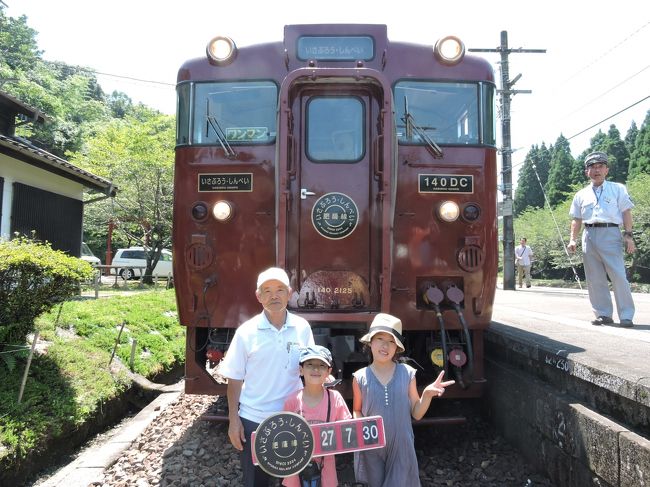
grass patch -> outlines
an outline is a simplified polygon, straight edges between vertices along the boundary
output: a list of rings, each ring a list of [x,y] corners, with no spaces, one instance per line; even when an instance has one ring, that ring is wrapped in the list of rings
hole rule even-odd
[[[170,291],[141,292],[127,296],[120,295],[102,299],[67,302],[38,318],[39,344],[48,343],[47,349],[34,355],[21,404],[17,400],[25,364],[24,356],[13,370],[0,369],[4,379],[0,382],[0,470],[40,451],[49,439],[65,436],[95,415],[101,414],[103,405],[120,395],[131,384],[125,374],[111,374],[108,364],[122,323],[125,324],[115,355],[125,364],[129,363],[132,341],[136,342],[134,371],[151,379],[184,361],[185,329],[178,324],[174,292]]]

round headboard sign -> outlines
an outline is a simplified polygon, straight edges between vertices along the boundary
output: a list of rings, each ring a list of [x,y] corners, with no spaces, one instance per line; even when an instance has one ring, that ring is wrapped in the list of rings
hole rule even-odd
[[[303,470],[310,461],[314,450],[314,437],[310,426],[303,417],[295,413],[283,412],[271,416],[259,424],[253,439],[253,450],[256,462],[267,474],[277,477],[284,477],[297,474]]]
[[[322,196],[316,201],[312,210],[312,223],[317,232],[327,239],[341,239],[350,235],[356,227],[358,222],[358,208],[354,201],[348,196],[342,193],[332,192]]]

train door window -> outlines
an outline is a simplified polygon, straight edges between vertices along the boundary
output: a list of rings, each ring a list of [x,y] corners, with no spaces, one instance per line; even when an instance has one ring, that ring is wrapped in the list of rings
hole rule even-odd
[[[417,81],[398,81],[394,89],[397,135],[400,143],[421,145],[426,143],[420,132],[425,132],[435,143],[443,145],[480,144],[479,109],[479,87],[477,83],[460,83]]]
[[[360,98],[351,96],[342,97],[316,96],[309,100],[306,110],[306,152],[308,157],[312,162],[319,163],[333,162],[338,163],[354,163],[359,161],[363,158],[365,151],[364,125],[364,103]]]
[[[243,82],[198,83],[194,85],[194,101],[192,105],[192,144],[221,145],[226,141],[232,145],[245,145],[274,143],[276,135],[277,98],[277,85],[269,81],[241,81]]]

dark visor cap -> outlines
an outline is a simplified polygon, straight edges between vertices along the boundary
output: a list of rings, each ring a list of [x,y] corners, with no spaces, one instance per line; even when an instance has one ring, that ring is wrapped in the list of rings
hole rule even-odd
[[[584,162],[585,168],[589,168],[591,166],[595,164],[608,164],[608,157],[606,153],[598,151],[591,153],[587,155]]]

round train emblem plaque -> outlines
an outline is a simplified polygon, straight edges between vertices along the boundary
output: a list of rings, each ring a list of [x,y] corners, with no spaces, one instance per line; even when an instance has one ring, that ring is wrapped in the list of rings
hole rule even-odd
[[[284,477],[297,474],[303,470],[310,461],[314,450],[314,437],[310,426],[302,416],[294,413],[286,412],[270,416],[259,425],[256,431],[253,447],[260,468],[268,474],[277,477]]]
[[[350,235],[356,227],[358,222],[358,209],[354,201],[348,196],[342,193],[333,192],[324,195],[316,201],[312,210],[312,223],[317,232],[328,239],[341,239]]]

